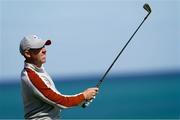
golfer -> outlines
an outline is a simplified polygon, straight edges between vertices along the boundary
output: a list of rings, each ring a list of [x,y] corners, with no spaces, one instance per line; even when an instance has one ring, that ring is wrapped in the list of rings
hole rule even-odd
[[[46,54],[47,50],[46,50],[45,46],[51,44],[51,40],[43,40],[37,36],[35,35],[28,35],[30,36],[26,36],[21,40],[20,45],[20,53],[24,56],[25,60],[24,64],[24,68],[21,73],[22,91],[24,105],[25,119],[59,119],[60,117],[59,113],[62,109],[69,108],[76,106],[81,105],[87,101],[92,100],[96,95],[98,91],[98,88],[89,88],[86,90],[82,92],[75,95],[64,95],[57,90],[51,78],[45,70],[43,66],[43,65],[46,61]]]

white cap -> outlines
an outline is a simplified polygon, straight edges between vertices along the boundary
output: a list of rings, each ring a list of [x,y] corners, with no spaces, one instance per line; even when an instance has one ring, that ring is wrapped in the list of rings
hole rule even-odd
[[[50,45],[51,44],[51,40],[43,40],[37,36],[35,35],[29,35],[27,36],[26,36],[21,40],[19,49],[21,54],[23,54],[23,53],[25,50],[34,49],[42,48],[44,45]]]

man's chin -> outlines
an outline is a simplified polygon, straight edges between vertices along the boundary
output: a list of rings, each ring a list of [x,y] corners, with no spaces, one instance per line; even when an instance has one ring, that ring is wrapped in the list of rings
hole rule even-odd
[[[42,60],[42,64],[46,63],[46,60]]]

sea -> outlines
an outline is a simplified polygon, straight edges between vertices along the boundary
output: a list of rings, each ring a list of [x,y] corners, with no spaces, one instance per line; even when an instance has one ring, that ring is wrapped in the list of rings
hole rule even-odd
[[[88,107],[84,108],[80,106],[68,109],[65,109],[60,112],[61,119],[180,119],[180,74],[179,70],[174,72],[159,73],[143,74],[138,74],[122,75],[116,74],[108,75],[105,79],[103,83],[101,84],[99,92],[94,100]],[[20,80],[15,78],[17,82],[0,82],[0,119],[23,119],[24,114],[23,109],[23,104],[21,92],[21,87]],[[86,88],[95,86],[97,82],[102,76],[96,75],[83,75],[85,76],[57,77],[52,77],[58,90],[63,94],[75,94],[80,92],[86,89]],[[6,81],[12,81],[11,79]]]

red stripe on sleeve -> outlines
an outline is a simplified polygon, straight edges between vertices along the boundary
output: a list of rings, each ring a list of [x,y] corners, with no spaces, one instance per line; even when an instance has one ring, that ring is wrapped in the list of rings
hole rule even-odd
[[[77,106],[78,105],[85,100],[84,95],[82,94],[80,94],[76,96],[65,96],[58,94],[52,90],[53,89],[47,87],[47,86],[42,80],[35,72],[28,68],[25,68],[27,72],[29,78],[33,85],[48,99],[56,103],[64,106],[67,107]]]

